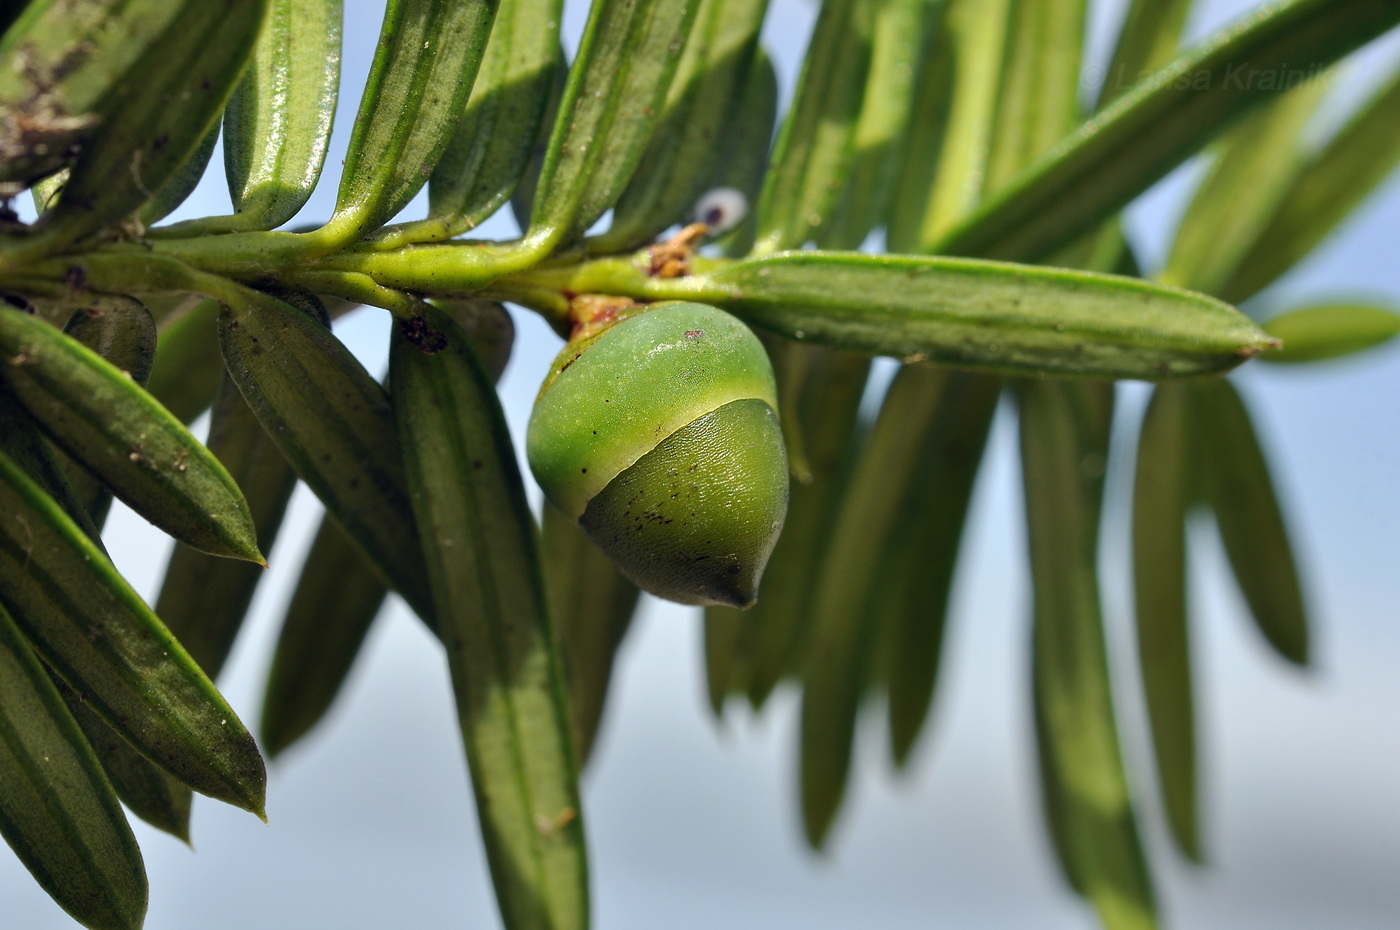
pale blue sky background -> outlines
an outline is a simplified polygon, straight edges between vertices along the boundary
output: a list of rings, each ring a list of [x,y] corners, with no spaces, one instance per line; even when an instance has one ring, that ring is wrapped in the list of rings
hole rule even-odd
[[[1027,595],[1014,431],[1005,417],[997,427],[957,585],[945,675],[934,724],[907,776],[891,775],[879,725],[863,735],[855,787],[826,855],[812,857],[801,844],[794,795],[795,695],[781,692],[761,719],[738,709],[717,726],[704,705],[698,612],[650,600],[624,649],[608,720],[584,789],[599,930],[1006,928],[1089,928],[1090,914],[1060,886],[1041,832],[1035,797],[1025,668]],[[1210,869],[1185,868],[1166,846],[1148,791],[1143,806],[1169,926],[1374,930],[1400,925],[1400,570],[1400,489],[1397,484],[1400,347],[1361,359],[1295,371],[1254,366],[1238,375],[1271,451],[1309,583],[1318,631],[1317,669],[1302,676],[1262,649],[1207,533],[1194,546]],[[202,798],[193,815],[196,852],[137,823],[151,879],[150,930],[497,927],[441,651],[398,605],[380,618],[334,719],[270,769],[269,824]],[[1400,184],[1399,177],[1278,291],[1280,302],[1336,294],[1400,297]],[[221,685],[245,721],[255,722],[272,636],[318,510],[303,489],[272,556],[273,568]],[[378,27],[381,3],[347,0],[343,97],[326,181],[302,217],[325,218]],[[502,388],[507,413],[518,435],[557,339],[533,317],[519,313],[520,340]],[[157,590],[169,542],[128,512],[117,513],[108,540],[117,562],[149,597]],[[72,926],[9,855],[0,853],[0,927],[45,930]],[[1106,528],[1104,577],[1114,653],[1131,659],[1125,527],[1115,519]],[[816,8],[804,0],[774,0],[765,36],[790,84]],[[1132,225],[1147,256],[1157,255],[1193,173],[1188,167],[1135,206]],[[1121,661],[1120,712],[1139,786],[1151,787],[1142,718],[1130,661]],[[384,364],[387,315],[363,309],[337,329],[373,371]],[[228,209],[221,175],[215,170],[181,215],[206,215]],[[1200,35],[1250,4],[1210,2],[1192,29]],[[564,32],[576,37],[586,10],[571,1]],[[1112,12],[1096,18],[1094,40],[1101,48],[1114,22]],[[1142,386],[1127,387],[1124,417],[1143,403]],[[514,225],[503,216],[482,233],[509,237]],[[1113,485],[1109,495],[1121,506],[1129,488]]]

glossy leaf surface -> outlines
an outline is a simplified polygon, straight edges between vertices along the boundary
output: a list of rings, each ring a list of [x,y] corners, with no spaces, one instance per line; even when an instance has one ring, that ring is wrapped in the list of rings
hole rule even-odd
[[[756,254],[799,248],[815,238],[830,224],[854,156],[856,123],[860,116],[871,55],[871,17],[878,4],[849,0],[830,0],[823,2],[792,105],[778,135],[758,205]]]
[[[551,250],[582,233],[617,201],[646,149],[680,60],[683,44],[701,4],[694,0],[600,0],[592,6],[576,59],[571,67],[541,171],[526,238],[529,247]]]
[[[645,153],[617,203],[610,229],[588,244],[593,253],[621,252],[644,244],[671,225],[686,222],[721,156],[735,109],[743,106],[741,95],[753,61],[758,35],[768,5],[767,0],[702,0],[662,112]]]
[[[1051,824],[1057,824],[1067,870],[1093,905],[1104,925],[1115,930],[1157,927],[1155,898],[1135,818],[1120,747],[1105,641],[1095,558],[1111,403],[1111,386],[1041,382],[1020,387],[1021,437],[1028,537],[1034,588],[1034,695],[1046,734],[1045,763],[1052,773],[1047,795],[1056,798]]]
[[[1262,324],[1266,332],[1283,342],[1281,349],[1266,356],[1267,361],[1282,363],[1311,362],[1343,357],[1385,344],[1400,334],[1400,314],[1389,308],[1365,304],[1337,303],[1298,308],[1272,317]]]
[[[0,454],[0,501],[5,519],[0,526],[0,574],[4,602],[47,663],[99,714],[147,757],[196,790],[261,815],[266,777],[255,743],[212,684],[90,540],[10,459]]]
[[[4,607],[0,605],[0,832],[41,886],[82,925],[103,930],[132,930],[141,926],[147,906],[147,883],[140,851],[105,775],[38,659]]]
[[[324,324],[285,302],[247,291],[243,306],[226,308],[219,318],[220,343],[227,368],[259,422],[301,478],[316,493],[365,552],[383,579],[401,592],[421,617],[431,618],[430,600],[387,395]]]
[[[451,141],[430,175],[428,218],[387,232],[376,244],[385,248],[400,242],[445,239],[476,227],[509,200],[533,155],[549,102],[561,55],[557,27],[561,14],[561,0],[502,0],[477,77]]]
[[[1187,592],[1187,518],[1192,493],[1194,458],[1202,453],[1193,445],[1190,391],[1176,385],[1159,385],[1151,397],[1139,439],[1133,497],[1133,571],[1138,653],[1151,730],[1159,785],[1173,837],[1186,856],[1199,861],[1202,857],[1197,779],[1197,748]]]
[[[937,252],[1019,260],[1040,259],[1103,222],[1253,106],[1286,89],[1288,71],[1300,62],[1323,68],[1400,22],[1400,8],[1386,0],[1373,0],[1339,5],[1328,0],[1293,0],[1246,19],[1197,50],[1190,51],[1142,81],[1029,168],[1020,177],[937,243]]]
[[[339,694],[373,622],[390,591],[377,573],[369,569],[361,548],[350,539],[334,518],[327,515],[322,519],[281,626],[264,696],[260,731],[269,756],[277,755],[304,736],[324,718]]]
[[[140,78],[120,83],[104,107],[103,129],[82,148],[55,208],[46,216],[37,240],[50,250],[90,235],[106,225],[122,220],[149,200],[191,159],[218,119],[251,54],[268,0],[226,0],[217,4],[199,0],[184,0],[170,23],[131,68]]]
[[[270,0],[267,17],[248,69],[229,102],[224,118],[224,165],[235,215],[227,219],[229,227],[272,229],[290,220],[306,202],[320,177],[337,100],[341,57],[342,0]]]
[[[334,217],[316,236],[317,242],[332,246],[346,243],[391,219],[420,190],[445,150],[459,122],[483,56],[499,0],[390,0],[386,8],[380,41],[360,105],[345,162]]]
[[[521,475],[492,383],[466,338],[445,316],[430,310],[425,322],[438,337],[430,346],[416,345],[399,332],[390,351],[394,410],[442,637],[445,644],[489,862],[504,922],[511,929],[588,927],[587,864],[563,674],[550,619],[539,558],[537,529],[526,505]]]
[[[1193,413],[1202,469],[1202,489],[1215,516],[1229,561],[1258,629],[1279,655],[1300,666],[1309,662],[1311,636],[1300,579],[1281,507],[1265,456],[1242,398],[1229,380],[1215,379],[1191,385]]]
[[[795,252],[737,263],[704,276],[705,298],[761,327],[795,338],[910,359],[925,359],[958,366],[1021,373],[1103,377],[1154,378],[1227,369],[1269,346],[1268,338],[1239,313],[1207,297],[1154,287],[1139,281],[1079,272],[965,260]]]
[[[172,416],[126,375],[81,343],[34,318],[12,310],[0,312],[0,352],[12,360],[0,374],[0,379],[63,449],[97,475],[133,509],[188,545],[219,555],[262,563],[247,506],[236,484],[220,463]]]
[[[216,558],[183,546],[177,546],[170,558],[155,611],[210,678],[218,677],[265,571],[262,566]],[[208,447],[238,481],[244,492],[255,524],[260,550],[269,551],[276,539],[288,501],[296,484],[296,474],[271,438],[267,435],[230,379],[226,378],[213,412]]]

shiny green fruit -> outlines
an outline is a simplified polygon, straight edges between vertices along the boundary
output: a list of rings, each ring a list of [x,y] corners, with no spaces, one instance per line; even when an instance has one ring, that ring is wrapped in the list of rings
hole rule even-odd
[[[700,303],[667,303],[636,313],[590,337],[570,344],[558,358],[536,404],[526,437],[530,467],[549,501],[578,523],[624,574],[645,590],[680,603],[746,606],[753,604],[761,575],[782,526],[787,504],[788,471],[776,410],[776,387],[767,355],[752,331],[731,315]]]

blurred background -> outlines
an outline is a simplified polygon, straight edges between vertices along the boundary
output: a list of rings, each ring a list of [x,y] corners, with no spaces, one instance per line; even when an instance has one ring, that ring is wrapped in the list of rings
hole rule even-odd
[[[865,727],[851,794],[825,854],[812,855],[801,841],[795,787],[796,694],[779,692],[760,718],[735,702],[717,722],[704,701],[699,611],[649,599],[623,648],[600,742],[583,788],[600,930],[740,928],[1092,928],[1092,913],[1061,885],[1039,820],[1029,708],[1028,589],[1014,423],[1004,409],[978,489],[960,566],[935,716],[907,774],[892,772],[881,727]],[[1268,652],[1247,619],[1211,533],[1192,538],[1208,868],[1189,867],[1169,848],[1151,796],[1151,763],[1133,661],[1124,473],[1110,484],[1103,573],[1121,723],[1169,927],[1391,929],[1400,926],[1400,424],[1400,346],[1342,361],[1290,369],[1251,365],[1236,375],[1267,445],[1303,569],[1316,630],[1316,667],[1302,675]],[[135,822],[151,881],[150,930],[493,927],[498,923],[475,821],[444,658],[422,626],[396,601],[378,620],[341,702],[328,722],[269,768],[268,824],[201,798],[192,821],[195,850]],[[1400,301],[1400,176],[1396,177],[1323,248],[1260,302],[1355,296]],[[219,685],[246,722],[255,722],[276,625],[320,510],[303,487],[293,502],[251,617]],[[333,208],[336,176],[377,36],[383,2],[346,0],[342,97],[325,180],[297,222],[325,219]],[[537,387],[560,341],[533,315],[517,312],[518,342],[501,390],[512,429],[521,436]],[[116,563],[149,599],[158,589],[171,541],[117,505],[106,535]],[[1128,229],[1151,268],[1162,256],[1199,166],[1186,165],[1133,206]],[[73,926],[10,855],[0,855],[0,927],[40,930]],[[808,0],[773,0],[764,36],[789,96],[817,7]],[[336,330],[374,373],[386,365],[389,315],[369,307],[343,318]],[[218,152],[210,174],[173,220],[229,211]],[[1400,51],[1393,35],[1360,57],[1345,90],[1360,92]],[[1190,25],[1197,38],[1248,10],[1245,0],[1207,0]],[[1105,53],[1122,13],[1117,3],[1096,3],[1090,48]],[[1147,394],[1144,385],[1124,384],[1119,420],[1134,424]],[[587,4],[569,0],[563,32],[571,49],[582,28]],[[479,231],[483,237],[510,238],[518,232],[507,210]],[[1129,428],[1116,437],[1128,463],[1134,439]]]

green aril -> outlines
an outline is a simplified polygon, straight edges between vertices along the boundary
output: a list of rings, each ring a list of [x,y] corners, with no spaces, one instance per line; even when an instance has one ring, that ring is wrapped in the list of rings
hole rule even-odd
[[[782,526],[787,504],[788,469],[778,422],[775,381],[766,353],[753,332],[731,315],[701,303],[675,302],[644,308],[595,334],[570,343],[558,357],[536,403],[526,439],[530,466],[550,503],[575,520],[628,577],[645,590],[679,603],[748,606],[754,602],[760,578]]]

